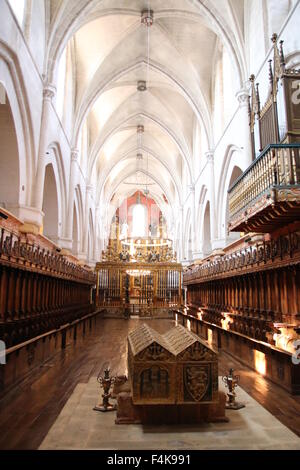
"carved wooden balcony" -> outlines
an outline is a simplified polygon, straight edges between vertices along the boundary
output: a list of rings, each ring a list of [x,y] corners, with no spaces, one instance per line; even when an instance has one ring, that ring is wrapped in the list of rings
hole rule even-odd
[[[270,233],[280,226],[289,224],[300,219],[300,144],[270,144],[229,189],[229,231]]]

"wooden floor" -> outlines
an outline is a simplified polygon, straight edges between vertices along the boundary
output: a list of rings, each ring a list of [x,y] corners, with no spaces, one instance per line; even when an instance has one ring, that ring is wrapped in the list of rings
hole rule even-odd
[[[38,369],[17,388],[8,394],[0,403],[0,449],[37,449],[46,435],[78,383],[87,383],[91,377],[95,376],[109,364],[113,374],[123,374],[126,369],[126,338],[129,331],[140,323],[139,320],[132,320],[103,319],[99,318],[95,329],[47,362],[44,366]],[[255,372],[245,367],[222,351],[220,355],[219,375],[224,374],[232,366],[241,377],[242,388],[285,425],[300,436],[300,397],[293,397],[279,387],[266,380]],[[150,320],[150,325],[161,332],[168,328],[171,322],[167,320]]]

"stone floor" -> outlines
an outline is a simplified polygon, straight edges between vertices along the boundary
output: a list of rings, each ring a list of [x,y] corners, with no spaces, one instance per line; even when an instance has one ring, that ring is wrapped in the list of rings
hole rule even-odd
[[[189,426],[162,426],[118,425],[114,424],[116,412],[104,413],[94,411],[93,406],[97,403],[100,388],[94,376],[86,383],[78,384],[49,432],[39,448],[43,450],[77,449],[108,450],[151,450],[156,449],[177,450],[220,450],[247,450],[300,450],[300,438],[281,423],[243,390],[239,387],[238,392],[239,401],[245,403],[246,407],[237,411],[227,411],[227,415],[230,419],[229,423],[204,424]],[[220,389],[224,388],[221,381]]]
[[[228,374],[229,368],[233,368],[240,377],[239,397],[247,403],[247,407],[241,411],[228,413],[231,420],[229,424],[207,425],[190,428],[156,428],[137,426],[114,426],[114,414],[101,414],[92,410],[98,398],[99,386],[95,377],[109,365],[113,375],[125,374],[127,363],[126,341],[129,332],[140,324],[140,320],[103,319],[100,315],[96,324],[82,336],[78,335],[75,343],[67,344],[66,348],[35,370],[21,383],[0,400],[0,450],[29,450],[41,448],[106,448],[110,449],[155,448],[216,448],[220,449],[241,448],[299,448],[300,428],[300,396],[292,396],[288,392],[242,364],[224,351],[219,351],[219,376]],[[175,323],[169,320],[159,320],[151,319],[148,324],[163,334]]]

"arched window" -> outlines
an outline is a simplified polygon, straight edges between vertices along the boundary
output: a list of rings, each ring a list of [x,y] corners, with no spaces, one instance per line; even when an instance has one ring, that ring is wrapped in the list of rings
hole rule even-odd
[[[23,26],[23,24],[25,12],[25,8],[26,0],[9,0],[9,3],[19,23],[22,28]]]
[[[133,208],[132,215],[132,236],[135,237],[145,237],[146,235],[146,208],[144,205],[140,204],[136,204]]]

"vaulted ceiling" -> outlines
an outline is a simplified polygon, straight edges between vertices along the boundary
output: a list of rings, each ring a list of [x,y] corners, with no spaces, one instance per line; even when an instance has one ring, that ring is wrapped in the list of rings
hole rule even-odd
[[[87,128],[88,142],[87,172],[90,180],[96,181],[98,198],[109,203],[112,196],[122,198],[132,193],[141,186],[147,185],[151,195],[162,206],[166,204],[163,194],[173,207],[181,205],[184,192],[183,185],[191,185],[195,182],[194,133],[197,126],[200,130],[203,148],[212,148],[214,144],[212,124],[213,101],[214,58],[221,43],[229,54],[236,79],[241,85],[246,76],[243,43],[243,0],[84,0],[50,0],[49,5],[49,18],[50,28],[47,77],[51,81],[55,80],[61,55],[67,44],[71,49],[74,109],[72,147],[80,147],[83,126]],[[151,9],[154,16],[153,25],[149,28],[141,23],[141,11]],[[139,80],[146,81],[147,91],[137,91],[137,84]],[[140,138],[137,134],[138,125],[144,125],[144,132]],[[137,161],[137,152],[143,155],[142,160]]]

